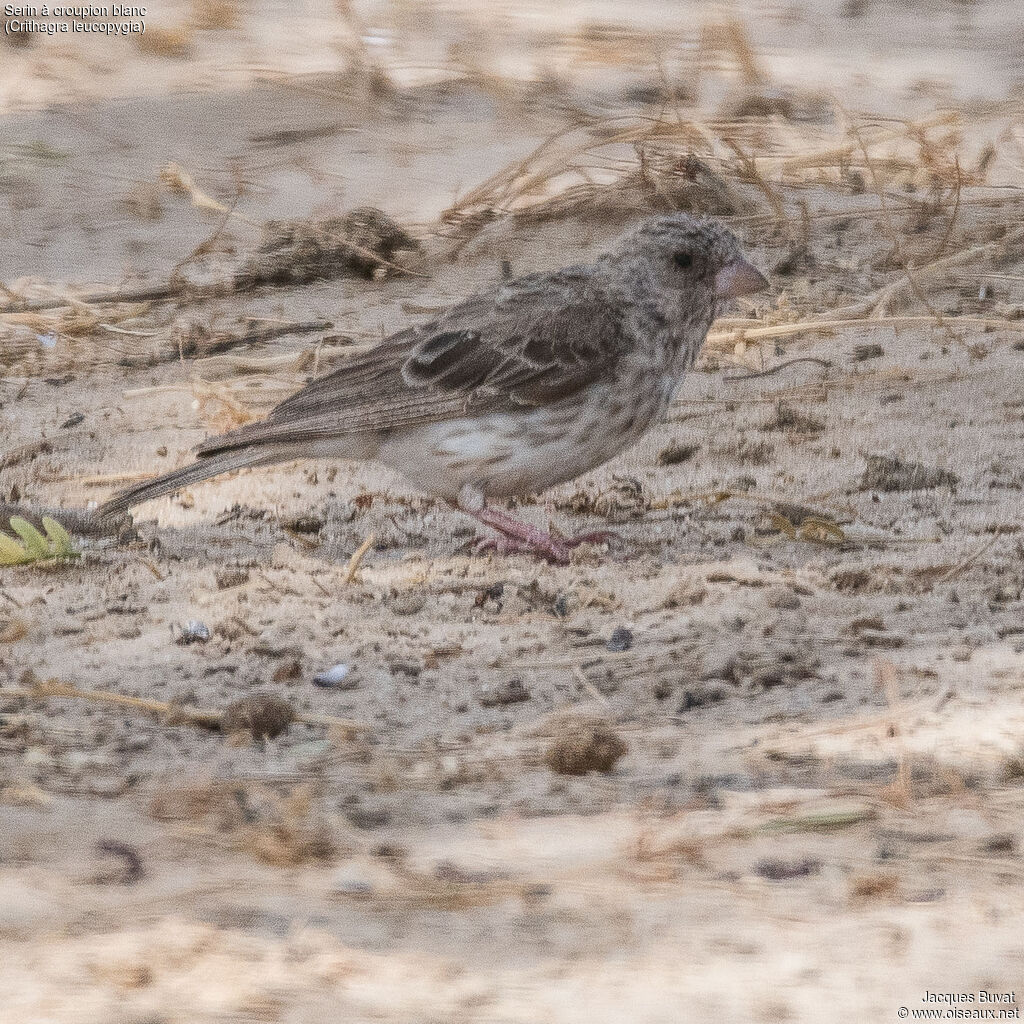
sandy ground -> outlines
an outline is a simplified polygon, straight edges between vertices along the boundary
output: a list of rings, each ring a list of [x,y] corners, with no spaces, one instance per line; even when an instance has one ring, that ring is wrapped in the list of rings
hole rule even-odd
[[[17,297],[38,298],[163,284],[184,264],[202,278],[238,262],[270,218],[313,220],[372,203],[424,243],[411,274],[0,314],[0,502],[82,509],[122,483],[174,467],[209,433],[256,414],[364,344],[513,273],[585,261],[636,220],[671,202],[671,177],[629,177],[697,154],[737,206],[730,218],[772,289],[719,323],[665,424],[599,472],[519,505],[522,515],[566,531],[614,528],[619,537],[565,567],[472,552],[473,525],[372,465],[292,464],[197,486],[140,509],[118,537],[77,537],[80,558],[0,570],[0,1022],[894,1020],[930,993],[1022,993],[1024,244],[1021,239],[1020,29],[1011,4],[871,4],[739,13],[752,45],[745,61],[726,11],[651,4],[628,26],[619,7],[358,6],[313,35],[270,5],[236,27],[195,29],[185,57],[132,49],[7,49],[0,88],[0,281]],[[272,693],[308,720],[248,741],[180,718]],[[544,188],[472,191],[556,136],[552,167],[586,166],[592,186],[581,204],[560,202],[586,179],[552,173],[543,149]],[[329,320],[331,327],[197,357],[182,340]],[[595,730],[621,755],[575,776],[553,770]],[[37,687],[62,685],[172,705],[170,715],[98,699],[44,697]],[[172,161],[220,208],[191,202],[159,175]],[[153,23],[186,24],[188,8],[161,8]],[[621,128],[676,123],[639,143]],[[339,663],[351,667],[328,689],[312,679]]]

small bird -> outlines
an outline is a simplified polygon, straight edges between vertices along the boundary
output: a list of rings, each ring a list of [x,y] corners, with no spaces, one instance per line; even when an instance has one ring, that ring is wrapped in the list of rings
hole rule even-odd
[[[204,441],[194,463],[118,492],[98,510],[108,516],[208,478],[239,469],[304,458],[376,460],[500,534],[490,545],[503,552],[528,551],[563,565],[578,544],[608,535],[587,534],[571,537],[550,534],[488,504],[491,500],[537,493],[587,472],[626,450],[663,417],[680,382],[697,357],[713,319],[730,299],[765,289],[768,281],[743,257],[737,237],[718,221],[677,214],[646,220],[590,264],[526,275],[473,295],[430,322],[398,332],[373,349],[311,383],[276,407],[265,420]]]

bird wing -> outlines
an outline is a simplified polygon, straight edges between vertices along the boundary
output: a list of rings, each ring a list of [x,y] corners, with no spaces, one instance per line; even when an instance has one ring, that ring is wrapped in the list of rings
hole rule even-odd
[[[629,340],[623,303],[595,280],[591,267],[574,267],[548,274],[529,275],[492,292],[469,298],[430,323],[398,333],[372,351],[314,381],[276,407],[266,420],[209,440],[198,449],[201,455],[253,443],[309,441],[350,433],[384,430],[493,410],[509,410],[545,404],[568,397],[615,368]]]

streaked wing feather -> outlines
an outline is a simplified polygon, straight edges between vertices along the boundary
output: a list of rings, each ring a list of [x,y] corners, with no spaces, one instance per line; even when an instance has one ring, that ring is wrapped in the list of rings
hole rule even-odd
[[[628,338],[623,319],[623,303],[596,282],[590,267],[574,267],[553,273],[523,278],[496,294],[486,319],[480,320],[479,310],[456,307],[436,325],[435,332],[417,346],[401,371],[410,384],[471,393],[470,409],[505,405],[510,408],[542,404],[570,396],[615,366]],[[445,357],[440,365],[435,355],[435,339],[439,334],[446,339],[439,347]]]
[[[508,410],[548,403],[572,395],[615,366],[626,344],[622,304],[595,283],[590,268],[578,267],[519,279],[493,293],[471,297],[433,322],[395,335],[376,349],[319,378],[275,408],[267,419],[205,442],[198,450],[201,455],[254,443],[309,441],[350,433],[385,430],[491,410]]]

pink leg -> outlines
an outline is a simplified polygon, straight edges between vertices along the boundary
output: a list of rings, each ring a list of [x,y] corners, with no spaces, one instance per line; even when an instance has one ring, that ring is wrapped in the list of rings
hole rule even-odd
[[[567,538],[557,537],[518,519],[507,512],[485,506],[478,511],[466,511],[480,522],[501,534],[502,539],[484,543],[484,547],[492,547],[501,553],[515,553],[528,552],[536,554],[556,564],[569,564],[573,549],[583,543],[603,543],[615,535],[607,531],[597,531]]]

